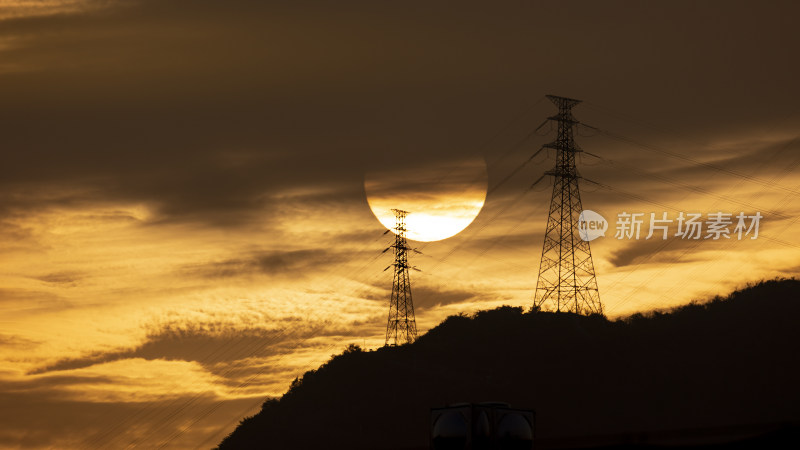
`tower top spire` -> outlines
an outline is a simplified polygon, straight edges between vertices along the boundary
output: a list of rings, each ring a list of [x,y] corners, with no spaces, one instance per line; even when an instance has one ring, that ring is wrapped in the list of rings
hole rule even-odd
[[[549,94],[545,96],[549,99],[560,108],[564,107],[566,108],[570,108],[582,102],[582,100],[572,99],[573,98],[563,97]]]

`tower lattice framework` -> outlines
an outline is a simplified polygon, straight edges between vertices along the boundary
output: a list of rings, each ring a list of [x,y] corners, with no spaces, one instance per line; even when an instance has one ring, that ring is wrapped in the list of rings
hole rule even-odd
[[[582,207],[578,183],[580,178],[575,161],[576,153],[582,151],[574,142],[574,128],[579,122],[572,116],[572,109],[580,100],[549,95],[547,96],[558,108],[558,115],[547,118],[558,123],[558,133],[555,141],[544,146],[556,150],[556,163],[554,168],[545,174],[552,176],[554,181],[534,301],[534,308],[581,314],[603,314],[589,242],[580,238],[578,222]]]
[[[386,335],[385,345],[395,345],[413,342],[417,337],[417,332],[409,274],[408,251],[412,249],[407,244],[405,219],[409,212],[397,209],[392,209],[396,216],[395,237],[394,243],[390,246],[394,251],[395,261],[391,266],[394,270],[392,291],[390,301],[390,307]]]

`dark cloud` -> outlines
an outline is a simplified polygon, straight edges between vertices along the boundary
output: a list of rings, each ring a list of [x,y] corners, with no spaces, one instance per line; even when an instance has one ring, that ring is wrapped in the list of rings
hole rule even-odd
[[[282,328],[272,330],[258,329],[235,329],[221,324],[187,328],[165,327],[152,331],[143,343],[133,348],[94,352],[80,357],[63,359],[31,371],[33,375],[72,370],[115,361],[136,358],[148,360],[162,360],[196,361],[212,372],[217,373],[218,369],[230,376],[225,367],[221,368],[217,367],[218,363],[228,363],[249,358],[262,358],[282,354],[288,354],[309,344],[304,340],[322,337],[360,336],[358,330],[350,324],[325,321],[310,322],[303,318],[282,318]]]
[[[719,155],[716,159],[700,162],[708,165],[686,161],[679,167],[660,172],[667,177],[700,181],[707,185],[713,180],[711,187],[723,189],[730,186],[739,185],[761,191],[771,191],[779,193],[786,193],[788,188],[794,190],[794,186],[787,186],[780,183],[780,178],[792,172],[800,163],[798,152],[800,148],[800,134],[792,137],[781,139],[776,142],[754,142],[732,143],[731,146],[738,145],[746,145],[746,148],[731,155],[728,151]]]
[[[474,254],[490,253],[493,248],[501,249],[504,248],[509,248],[519,252],[528,252],[539,249],[543,241],[544,234],[542,229],[532,232],[519,231],[519,228],[533,228],[533,226],[521,227],[518,222],[511,220],[506,226],[506,230],[497,233],[497,235],[485,237],[477,236],[464,241],[464,249]],[[547,216],[547,211],[542,211],[538,214],[532,213],[536,222],[546,220]],[[518,228],[513,232],[501,232],[508,230],[509,226]]]
[[[671,236],[666,240],[659,238],[644,239],[648,232],[643,226],[643,233],[640,240],[631,240],[629,244],[614,253],[609,257],[609,261],[616,267],[622,267],[630,265],[649,264],[677,264],[694,262],[702,259],[692,255],[693,249],[698,252],[711,249],[720,242],[707,240],[682,239]],[[614,230],[609,230],[607,236],[613,238]],[[655,237],[659,236],[657,231]],[[670,228],[674,232],[675,228]]]
[[[66,286],[72,286],[76,285],[78,281],[82,279],[85,275],[78,272],[72,271],[62,271],[60,272],[53,272],[36,277],[37,280],[50,284]]]
[[[144,1],[71,14],[5,20],[1,36],[8,43],[1,52],[7,68],[0,76],[2,169],[2,210],[30,208],[50,198],[41,191],[65,192],[61,202],[132,201],[149,203],[163,220],[194,220],[226,226],[252,222],[252,211],[274,208],[264,195],[297,187],[318,186],[342,201],[361,200],[361,174],[366,170],[391,167],[397,160],[444,159],[498,151],[497,142],[481,147],[488,137],[542,94],[551,91],[625,109],[668,128],[720,130],[787,117],[793,110],[798,66],[781,51],[797,41],[791,20],[796,4],[663,4],[649,8],[625,6],[625,14],[607,14],[614,6],[585,3],[553,6],[527,4],[486,13],[482,3],[464,3],[456,10],[442,6],[408,7],[357,1],[335,7],[322,3],[277,4],[268,2]],[[517,129],[528,131],[552,110],[543,102]],[[607,118],[601,108],[584,108],[579,115],[594,124]],[[569,17],[572,38],[556,40],[563,17]],[[9,193],[28,193],[26,202],[15,202]]]
[[[0,334],[0,347],[16,347],[31,348],[39,344],[40,342],[18,336],[5,334]]]
[[[365,185],[370,196],[400,198],[407,197],[412,200],[425,201],[433,201],[440,199],[439,195],[458,195],[468,191],[482,192],[486,190],[486,171],[485,164],[482,158],[473,157],[464,159],[452,158],[433,166],[431,161],[422,159],[414,161],[402,161],[398,164],[386,167],[384,170],[367,174]]]
[[[464,290],[449,289],[423,285],[415,285],[413,291],[414,307],[420,311],[427,309],[445,305],[465,302],[478,296],[478,293]]]
[[[784,276],[795,278],[796,278],[800,277],[800,264],[794,266],[782,269],[781,272]]]
[[[306,250],[278,251],[280,250],[256,252],[250,256],[185,266],[180,271],[184,274],[202,278],[223,278],[243,276],[258,274],[296,276],[302,276],[308,273],[310,269],[340,262],[350,255],[341,252],[322,249],[310,249]]]
[[[104,376],[64,375],[57,374],[37,377],[30,377],[23,380],[4,380],[2,384],[4,392],[11,393],[22,393],[45,392],[62,399],[66,397],[66,393],[60,389],[76,385],[92,384],[101,385],[113,383],[111,378]]]
[[[413,304],[416,311],[419,312],[440,306],[464,302],[478,297],[481,293],[460,289],[455,289],[415,282],[412,288]],[[391,292],[391,280],[390,278],[383,282],[377,283],[371,286],[383,291],[383,293],[367,292],[358,293],[360,297],[369,300],[377,301],[381,304],[386,304],[388,313],[388,303]],[[373,323],[383,323],[386,317],[381,317],[378,321]],[[370,322],[364,321],[365,324]]]
[[[0,288],[0,304],[5,303],[13,304],[15,308],[28,310],[47,309],[58,309],[72,306],[72,302],[55,293],[43,290],[18,289],[14,288],[10,289],[4,289]]]

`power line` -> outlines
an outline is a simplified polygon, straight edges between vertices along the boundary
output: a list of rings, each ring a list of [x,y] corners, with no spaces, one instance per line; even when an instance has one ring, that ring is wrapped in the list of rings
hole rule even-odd
[[[678,153],[643,143],[628,137],[592,126],[584,123],[580,124],[594,130],[603,135],[617,140],[638,146],[649,151],[687,162],[740,178],[747,181],[772,189],[779,189],[795,195],[800,195],[800,191],[778,184],[773,183],[730,169],[725,168],[715,164],[701,161]],[[795,141],[796,137],[791,141]]]

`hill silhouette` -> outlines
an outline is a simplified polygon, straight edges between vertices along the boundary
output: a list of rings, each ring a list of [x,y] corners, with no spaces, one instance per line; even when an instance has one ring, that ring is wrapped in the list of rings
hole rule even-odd
[[[238,448],[275,448],[422,449],[428,447],[429,409],[457,402],[505,401],[515,407],[536,409],[536,439],[545,446],[568,442],[570,438],[720,427],[731,430],[800,420],[800,280],[784,279],[763,282],[703,303],[693,303],[664,312],[638,314],[612,322],[601,316],[579,316],[565,313],[523,312],[521,308],[503,307],[466,316],[451,316],[410,345],[365,351],[353,345],[317,369],[303,374],[280,399],[267,400],[258,414],[247,418],[218,447],[223,450]]]

